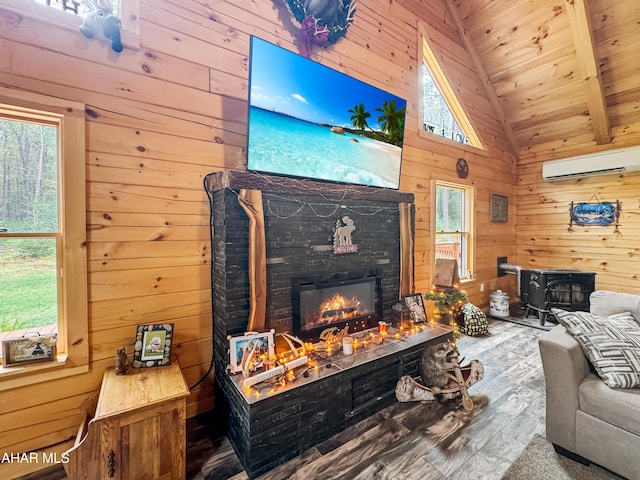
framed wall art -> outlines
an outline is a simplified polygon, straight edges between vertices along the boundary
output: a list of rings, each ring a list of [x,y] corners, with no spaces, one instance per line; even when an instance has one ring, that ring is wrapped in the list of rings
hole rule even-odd
[[[228,336],[229,343],[230,363],[230,370],[232,373],[254,371],[262,368],[265,362],[275,355],[275,342],[274,338],[275,330],[259,333],[253,332],[240,336]]]
[[[508,197],[505,195],[495,194],[491,193],[490,196],[490,222],[508,222]]]
[[[133,368],[149,367],[169,365],[171,358],[171,352],[174,329],[174,324],[144,324],[136,326],[136,336],[134,345],[133,364]]]

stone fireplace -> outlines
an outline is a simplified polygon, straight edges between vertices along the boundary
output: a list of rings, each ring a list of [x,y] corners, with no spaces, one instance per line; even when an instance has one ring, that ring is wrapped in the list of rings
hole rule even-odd
[[[238,201],[240,189],[254,189],[262,191],[266,251],[264,293],[265,300],[264,327],[275,329],[278,333],[294,331],[294,315],[292,297],[294,282],[306,289],[305,281],[321,285],[331,281],[341,282],[354,280],[358,276],[375,274],[375,305],[370,306],[379,319],[392,319],[392,306],[404,294],[412,293],[412,264],[411,238],[405,252],[401,252],[401,215],[404,208],[410,231],[413,220],[413,194],[371,187],[343,186],[328,183],[290,179],[236,171],[208,175],[205,184],[212,208],[212,241],[213,245],[212,280],[214,311],[214,331],[214,350],[224,352],[227,336],[245,333],[251,306],[248,257],[250,220]],[[356,253],[334,254],[333,237],[337,222],[347,214],[354,220],[353,243],[359,248]]]
[[[450,330],[439,325],[413,338],[386,343],[364,354],[328,361],[324,368],[296,381],[294,388],[266,398],[251,397],[239,385],[239,375],[228,375],[229,336],[245,334],[253,323],[258,331],[274,329],[276,333],[293,333],[311,341],[317,340],[320,331],[328,327],[349,328],[349,333],[371,327],[381,320],[393,322],[393,305],[405,294],[413,293],[412,247],[414,206],[412,194],[370,187],[348,186],[235,171],[207,175],[205,187],[211,203],[213,332],[214,349],[216,410],[228,417],[228,436],[251,479],[395,401],[393,394],[396,381],[403,374],[417,374],[419,361],[425,344],[450,335]],[[346,217],[350,218],[351,242],[347,247],[336,248],[334,236]],[[259,201],[253,201],[248,214],[240,197],[248,190],[259,191]],[[252,210],[260,211],[254,218]]]

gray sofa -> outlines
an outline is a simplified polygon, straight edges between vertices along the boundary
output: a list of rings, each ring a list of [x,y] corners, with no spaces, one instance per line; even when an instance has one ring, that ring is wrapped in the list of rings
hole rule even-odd
[[[593,370],[580,345],[565,329],[562,325],[558,325],[539,339],[546,389],[546,436],[557,452],[584,463],[593,462],[629,479],[640,480],[640,388],[616,389],[608,387]],[[606,291],[595,291],[590,298],[590,313],[603,317],[629,311],[636,320],[640,319],[640,296]]]

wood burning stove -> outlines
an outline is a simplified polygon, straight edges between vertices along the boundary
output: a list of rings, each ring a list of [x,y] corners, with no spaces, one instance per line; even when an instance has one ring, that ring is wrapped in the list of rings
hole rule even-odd
[[[575,270],[546,269],[530,269],[521,271],[520,286],[520,293],[521,301],[526,307],[526,317],[533,311],[536,312],[543,326],[547,316],[553,307],[571,311],[588,311],[590,307],[589,297],[595,288],[595,273]]]
[[[367,268],[354,271],[342,272],[296,277],[292,278],[292,325],[294,334],[303,339],[316,341],[323,330],[331,327],[342,328],[349,327],[349,332],[359,331],[373,327],[382,319],[381,283],[376,268]]]

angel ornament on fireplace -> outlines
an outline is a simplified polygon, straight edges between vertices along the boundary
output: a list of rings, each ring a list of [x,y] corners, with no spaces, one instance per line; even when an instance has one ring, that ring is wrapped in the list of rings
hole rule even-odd
[[[349,216],[344,216],[337,220],[333,238],[333,250],[335,254],[352,253],[356,253],[358,249],[357,245],[354,245],[351,236],[356,229],[354,222]]]

